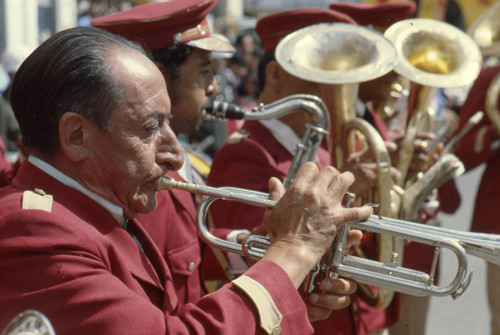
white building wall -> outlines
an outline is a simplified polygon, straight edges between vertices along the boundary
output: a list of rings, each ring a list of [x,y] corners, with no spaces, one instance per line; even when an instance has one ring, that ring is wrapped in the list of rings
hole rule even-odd
[[[76,26],[77,18],[77,0],[0,0],[0,16],[0,28],[2,32],[0,35],[0,51],[4,51],[7,48],[14,48],[18,45],[24,45],[33,49],[56,32],[65,29]]]
[[[0,42],[3,50],[8,47],[13,47],[16,45],[23,44],[34,49],[38,44],[38,0],[2,0],[4,8],[2,20],[2,26],[4,33],[4,40]]]

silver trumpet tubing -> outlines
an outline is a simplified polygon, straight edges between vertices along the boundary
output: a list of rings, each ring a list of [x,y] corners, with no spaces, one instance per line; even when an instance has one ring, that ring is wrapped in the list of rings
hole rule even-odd
[[[450,295],[455,298],[461,295],[469,285],[472,273],[468,273],[467,254],[475,256],[496,264],[500,264],[500,235],[464,232],[402,220],[372,215],[368,220],[344,224],[340,229],[330,249],[312,270],[302,287],[307,293],[316,290],[322,278],[341,276],[349,278],[359,283],[371,285],[416,296],[443,296]],[[239,188],[227,187],[217,188],[180,182],[167,177],[162,177],[156,182],[157,190],[176,188],[203,195],[197,214],[197,224],[200,236],[205,243],[218,249],[243,255],[253,259],[261,259],[271,242],[263,236],[249,235],[242,244],[234,243],[215,237],[207,228],[206,218],[210,205],[217,200],[228,200],[268,208],[273,207],[277,202],[268,199],[268,194]],[[347,254],[347,236],[350,228],[401,238],[411,242],[435,246],[435,256],[430,274],[398,265],[397,259],[399,255],[394,253],[390,259],[377,261]],[[457,259],[458,265],[455,277],[445,286],[434,285],[434,275],[442,249],[447,249],[454,253]]]
[[[297,146],[297,150],[293,158],[291,166],[284,183],[286,188],[293,178],[298,169],[306,162],[315,160],[316,151],[321,144],[324,136],[328,136],[330,132],[330,121],[327,108],[322,100],[316,96],[304,94],[296,94],[281,99],[275,102],[266,105],[261,104],[250,111],[246,111],[239,106],[225,102],[213,102],[206,107],[207,114],[209,114],[216,118],[258,120],[266,120],[279,118],[291,113],[301,111],[305,112],[310,116],[311,120],[300,142]]]

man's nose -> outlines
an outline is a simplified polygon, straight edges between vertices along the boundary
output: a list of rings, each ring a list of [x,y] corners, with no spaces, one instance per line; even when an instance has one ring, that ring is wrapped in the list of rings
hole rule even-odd
[[[184,155],[182,147],[170,127],[168,129],[164,130],[160,136],[161,136],[155,159],[157,164],[163,167],[163,169],[174,170],[179,170],[182,166],[184,162]]]
[[[214,94],[218,93],[219,89],[218,84],[216,80],[215,76],[214,76],[211,82],[207,87],[206,92],[207,96],[210,96]]]

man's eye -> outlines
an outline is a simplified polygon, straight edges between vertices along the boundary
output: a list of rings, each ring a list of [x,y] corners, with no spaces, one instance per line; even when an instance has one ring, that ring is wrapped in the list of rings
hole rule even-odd
[[[146,132],[151,135],[152,135],[157,132],[159,132],[160,128],[161,128],[159,123],[155,123],[154,125],[150,125],[145,128]]]
[[[154,122],[152,122],[147,125],[146,125],[145,129],[148,134],[148,136],[152,136],[155,134],[160,132],[163,127],[171,125],[170,124],[170,122],[173,117],[171,114],[165,116],[157,117]]]

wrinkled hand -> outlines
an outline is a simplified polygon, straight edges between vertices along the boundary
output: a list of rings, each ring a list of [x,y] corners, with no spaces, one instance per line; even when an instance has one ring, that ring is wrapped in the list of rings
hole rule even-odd
[[[264,223],[267,227],[272,244],[267,251],[263,258],[273,261],[279,265],[287,272],[295,286],[299,287],[307,274],[331,245],[337,231],[337,225],[347,222],[359,221],[368,218],[372,213],[372,208],[368,206],[353,208],[343,208],[341,203],[346,190],[354,181],[354,177],[350,172],[340,174],[334,167],[326,167],[320,171],[314,163],[306,163],[298,171],[293,182],[285,192],[283,185],[277,178],[270,179],[270,199],[280,199],[276,205],[264,214]]]
[[[307,307],[309,319],[312,322],[325,319],[329,317],[333,310],[336,310],[346,308],[350,303],[350,296],[356,292],[357,286],[356,282],[343,278],[325,279],[320,282],[318,293],[305,294],[304,298]],[[346,248],[350,248],[354,244],[361,240],[362,234],[360,230],[350,230]]]

